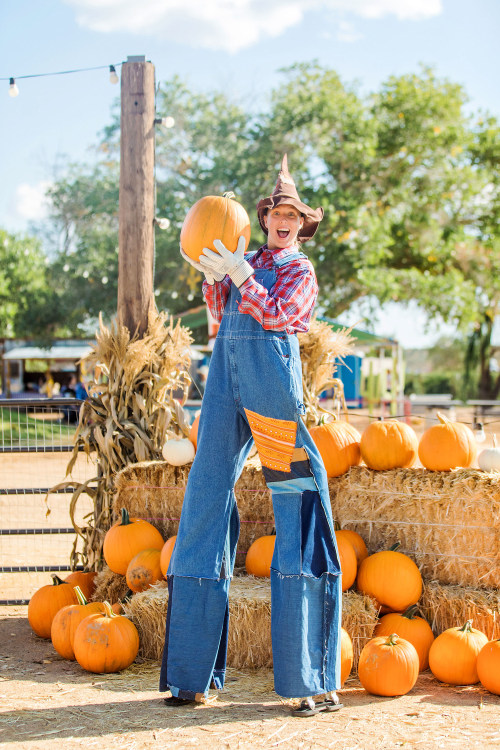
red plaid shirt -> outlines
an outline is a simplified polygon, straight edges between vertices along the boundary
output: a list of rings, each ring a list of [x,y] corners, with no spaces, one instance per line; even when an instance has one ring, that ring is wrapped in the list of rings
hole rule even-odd
[[[252,276],[243,283],[239,289],[242,298],[239,307],[239,312],[249,314],[267,330],[285,331],[291,334],[308,330],[318,293],[318,288],[315,274],[311,261],[302,257],[276,268],[277,279],[270,292]],[[221,321],[232,283],[230,277],[226,276],[222,281],[210,285],[204,280],[203,287],[203,294],[210,311],[217,322]],[[292,246],[279,250],[271,251],[265,244],[248,261],[254,269],[261,268],[270,269],[274,268],[273,259],[279,260],[296,251],[296,247]]]

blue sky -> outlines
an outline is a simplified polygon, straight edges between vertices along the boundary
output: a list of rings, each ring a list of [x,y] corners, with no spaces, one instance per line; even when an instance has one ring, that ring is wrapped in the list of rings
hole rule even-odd
[[[107,69],[64,75],[22,79],[21,76],[108,65],[125,61],[129,55],[143,54],[155,64],[157,82],[179,73],[193,89],[223,89],[243,103],[265,108],[269,90],[282,80],[278,69],[296,62],[314,59],[337,70],[344,82],[357,83],[361,92],[376,90],[387,77],[416,71],[420,63],[434,66],[438,75],[463,84],[469,96],[470,111],[486,110],[500,118],[499,46],[500,2],[493,0],[362,0],[157,0],[3,0],[0,33],[0,78],[17,77],[19,97],[8,97],[8,81],[0,81],[0,166],[0,227],[19,233],[28,229],[30,220],[43,219],[43,191],[67,160],[87,160],[98,133],[110,122],[111,107],[119,95],[119,87],[110,84]],[[398,336],[406,346],[427,344],[436,334],[424,332],[424,316],[388,308],[380,313],[377,331]]]

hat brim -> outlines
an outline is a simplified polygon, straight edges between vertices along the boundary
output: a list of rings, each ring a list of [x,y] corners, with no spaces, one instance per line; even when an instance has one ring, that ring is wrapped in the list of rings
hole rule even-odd
[[[282,204],[291,205],[298,210],[304,219],[303,225],[298,235],[299,242],[305,242],[313,237],[324,214],[323,208],[312,209],[301,201],[295,198],[286,196],[270,196],[261,200],[257,205],[257,212],[259,223],[265,235],[267,236],[268,230],[264,222],[264,218],[268,210]]]

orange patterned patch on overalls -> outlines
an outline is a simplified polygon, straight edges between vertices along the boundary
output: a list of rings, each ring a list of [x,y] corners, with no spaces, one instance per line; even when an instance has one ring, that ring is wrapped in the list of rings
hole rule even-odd
[[[265,417],[245,408],[246,414],[262,465],[280,471],[289,472],[291,462],[295,447],[297,427],[296,422]]]

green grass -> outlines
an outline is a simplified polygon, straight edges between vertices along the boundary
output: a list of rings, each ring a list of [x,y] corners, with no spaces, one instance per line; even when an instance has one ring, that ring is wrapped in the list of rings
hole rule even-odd
[[[39,412],[26,414],[26,410],[21,406],[19,410],[15,409],[0,408],[0,446],[8,446],[49,444],[58,445],[71,443],[76,429],[76,425],[57,421],[61,414],[51,414],[41,408]]]

